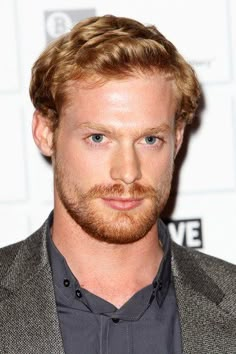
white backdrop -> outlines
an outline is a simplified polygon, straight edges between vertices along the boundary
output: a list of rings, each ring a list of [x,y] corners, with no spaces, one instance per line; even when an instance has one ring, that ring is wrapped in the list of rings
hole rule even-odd
[[[72,24],[87,16],[109,14],[132,17],[147,24],[153,24],[176,45],[179,50],[194,67],[202,84],[205,101],[199,124],[190,138],[187,152],[178,177],[178,194],[171,217],[174,221],[168,225],[174,240],[192,247],[196,247],[205,252],[232,262],[236,263],[236,87],[236,0],[148,0],[139,2],[135,0],[111,2],[103,0],[43,0],[39,1],[25,0],[0,0],[0,41],[1,45],[0,66],[0,110],[1,114],[0,149],[1,172],[0,177],[0,247],[15,242],[23,238],[40,226],[52,208],[52,177],[51,168],[40,155],[33,143],[31,135],[31,120],[33,109],[28,96],[28,89],[32,64],[48,41],[71,28]]]

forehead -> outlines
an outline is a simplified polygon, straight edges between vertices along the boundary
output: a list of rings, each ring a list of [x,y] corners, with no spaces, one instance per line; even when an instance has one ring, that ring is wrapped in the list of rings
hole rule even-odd
[[[74,82],[68,87],[67,94],[67,100],[61,111],[61,119],[65,122],[70,125],[88,122],[94,122],[104,124],[112,124],[118,127],[123,125],[127,128],[136,125],[141,127],[143,125],[152,124],[156,121],[160,121],[160,123],[165,123],[175,116],[176,106],[176,101],[175,86],[173,81],[160,74],[141,74],[143,75],[134,76],[118,80],[110,80],[100,84],[94,84],[90,80]]]

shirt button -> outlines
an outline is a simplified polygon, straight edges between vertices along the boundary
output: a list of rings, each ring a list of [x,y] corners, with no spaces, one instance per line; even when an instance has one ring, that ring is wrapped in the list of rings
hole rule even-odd
[[[80,290],[76,290],[76,296],[79,298],[83,297],[82,296],[82,294]]]
[[[64,279],[64,285],[65,287],[69,287],[70,283],[71,282],[67,279]]]
[[[117,323],[121,320],[120,319],[116,318],[112,318],[112,321],[115,323]]]

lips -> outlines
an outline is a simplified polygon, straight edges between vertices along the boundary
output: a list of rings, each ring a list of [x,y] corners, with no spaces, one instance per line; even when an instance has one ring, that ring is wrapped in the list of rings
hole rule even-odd
[[[103,198],[104,203],[113,209],[120,210],[129,210],[133,209],[137,207],[142,203],[142,199],[123,198]]]

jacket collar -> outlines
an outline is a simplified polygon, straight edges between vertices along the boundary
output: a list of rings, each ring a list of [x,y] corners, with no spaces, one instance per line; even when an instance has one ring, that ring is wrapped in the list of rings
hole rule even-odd
[[[213,269],[217,277],[217,267],[220,261],[197,252],[188,250],[172,242],[172,271],[180,319],[182,338],[183,354],[216,353],[233,353],[236,349],[236,342],[235,338],[236,330],[235,322],[236,318],[236,312],[235,308],[236,298],[236,294],[228,289],[227,294],[216,282],[212,277]],[[230,283],[229,278],[226,282]],[[232,276],[232,284],[234,283]],[[224,281],[221,278],[220,282]]]

